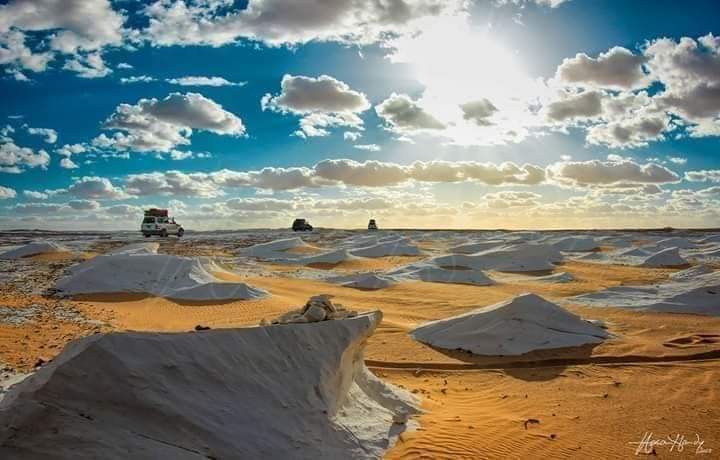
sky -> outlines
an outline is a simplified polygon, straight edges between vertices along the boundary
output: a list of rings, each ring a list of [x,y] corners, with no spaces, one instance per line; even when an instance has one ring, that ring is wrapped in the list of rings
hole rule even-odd
[[[99,230],[137,229],[146,207],[166,207],[187,230],[287,227],[299,216],[320,227],[363,228],[372,217],[384,228],[577,228],[720,227],[720,29],[720,3],[715,1],[611,0],[333,0],[157,0],[0,0],[0,229]]]

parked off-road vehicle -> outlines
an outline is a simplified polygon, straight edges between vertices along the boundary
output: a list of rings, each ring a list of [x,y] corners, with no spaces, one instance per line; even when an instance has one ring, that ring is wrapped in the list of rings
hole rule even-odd
[[[378,230],[378,228],[375,219],[370,219],[368,225],[368,230]]]
[[[292,225],[292,230],[295,231],[312,231],[313,229],[312,225],[304,219],[295,219]]]
[[[168,211],[163,209],[153,209],[145,210],[144,218],[141,227],[142,234],[146,237],[153,235],[164,237],[171,235],[175,235],[181,238],[184,234],[184,228],[175,221],[174,217],[168,217]]]

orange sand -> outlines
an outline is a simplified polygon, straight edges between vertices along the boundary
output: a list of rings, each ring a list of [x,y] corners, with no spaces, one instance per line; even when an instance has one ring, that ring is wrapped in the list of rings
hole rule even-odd
[[[506,299],[521,292],[534,292],[553,300],[623,284],[649,284],[664,281],[673,270],[666,270],[570,262],[556,268],[574,275],[575,281],[559,284],[524,281],[482,287],[409,281],[378,291],[356,290],[322,282],[284,277],[285,272],[299,268],[267,264],[269,275],[247,278],[225,271],[215,275],[226,281],[242,281],[269,291],[271,296],[256,301],[206,302],[183,302],[135,294],[111,294],[80,296],[68,302],[89,318],[108,320],[116,330],[189,331],[199,324],[215,328],[253,325],[303,304],[308,297],[322,293],[334,295],[333,301],[357,310],[382,309],[385,320],[367,343],[366,358],[369,367],[386,379],[421,395],[426,413],[419,417],[420,431],[405,433],[387,458],[630,458],[635,450],[628,442],[639,441],[646,430],[658,436],[679,433],[694,439],[696,432],[705,442],[705,448],[720,449],[720,318],[699,316],[634,312],[608,308],[592,308],[570,305],[568,309],[588,318],[605,320],[616,337],[596,346],[540,351],[517,357],[482,357],[430,348],[411,339],[406,333],[417,324],[457,314]],[[0,326],[0,358],[19,368],[31,367],[39,355],[51,359],[69,339],[95,332],[97,328],[44,322],[39,325]],[[417,258],[359,259],[365,268],[385,269]],[[14,298],[12,292],[3,292],[0,301],[20,307],[36,301],[52,305],[53,301],[41,298]],[[657,446],[660,458],[669,455]],[[523,424],[533,418],[537,423]]]

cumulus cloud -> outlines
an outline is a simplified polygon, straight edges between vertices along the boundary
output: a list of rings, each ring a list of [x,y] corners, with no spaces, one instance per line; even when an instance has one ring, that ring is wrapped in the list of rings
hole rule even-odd
[[[389,129],[401,132],[407,132],[427,130],[440,130],[445,128],[445,125],[420,106],[417,102],[412,100],[408,95],[395,93],[375,107],[376,112],[385,122]]]
[[[354,0],[338,0],[330,2],[319,0],[311,0],[300,2],[281,0],[250,0],[245,8],[228,8],[224,2],[213,2],[183,0],[174,2],[158,1],[145,8],[145,13],[149,18],[149,24],[144,33],[154,44],[164,46],[198,44],[220,46],[242,38],[260,41],[270,45],[288,45],[319,41],[366,44],[379,41],[388,34],[397,34],[413,30],[413,25],[418,19],[454,13],[464,9],[466,2],[459,0],[396,0],[389,2],[365,2]]]
[[[499,209],[515,207],[523,207],[536,206],[540,203],[537,200],[542,196],[536,193],[525,191],[501,191],[499,192],[491,193],[484,195],[484,199],[488,207]]]
[[[17,68],[22,68],[37,72],[44,71],[57,53],[73,56],[63,67],[69,70],[79,72],[81,77],[92,78],[106,75],[111,71],[105,67],[99,52],[104,46],[116,46],[122,44],[124,16],[114,10],[109,0],[36,0],[32,1],[20,0],[13,0],[0,7],[0,64],[7,64],[15,67],[14,74],[16,78],[27,79]],[[32,47],[26,45],[28,34],[33,34]],[[37,40],[38,33],[41,39]]]
[[[61,159],[60,163],[60,167],[64,169],[75,169],[79,167],[76,163],[72,161],[69,157],[66,157]]]
[[[610,186],[615,187],[625,184],[658,184],[678,182],[680,178],[678,174],[663,166],[653,163],[640,164],[625,158],[612,156],[607,161],[597,160],[560,162],[547,166],[548,177],[561,184],[577,186]]]
[[[50,161],[50,155],[44,150],[39,150],[36,152],[29,148],[16,145],[12,139],[4,138],[0,144],[0,172],[13,173],[21,173],[27,168],[34,168],[38,167],[42,169],[46,169]]]
[[[15,190],[11,188],[3,186],[0,186],[0,199],[8,199],[15,198],[17,194]]]
[[[537,184],[543,182],[545,178],[545,173],[543,169],[537,166],[528,164],[520,166],[510,162],[498,164],[493,163],[436,161],[428,162],[417,162],[407,165],[376,161],[357,162],[353,160],[343,159],[321,161],[315,165],[314,170],[316,175],[324,179],[348,185],[367,186],[382,186],[395,185],[410,180],[414,180],[422,182],[452,182],[475,181],[491,185],[510,184]]]
[[[588,128],[586,139],[590,144],[605,145],[616,148],[637,147],[648,145],[648,141],[656,141],[664,139],[664,133],[673,129],[669,118],[666,114],[655,114],[646,117],[628,118],[597,125]]]
[[[188,174],[178,171],[167,171],[165,172],[158,172],[138,174],[132,174],[126,177],[125,182],[125,190],[131,195],[141,196],[146,195],[185,196],[212,197],[221,196],[223,193],[210,176],[204,173],[192,173]]]
[[[643,88],[648,85],[648,80],[643,70],[644,56],[634,54],[629,50],[616,46],[594,59],[583,53],[579,53],[573,58],[566,58],[558,68],[556,74],[556,78],[565,83],[569,84],[588,85],[603,88],[622,90]]]
[[[172,93],[163,99],[142,99],[135,105],[121,104],[102,126],[106,129],[117,131],[110,138],[103,133],[92,142],[95,146],[103,148],[111,147],[120,150],[155,151],[168,152],[177,146],[190,144],[190,138],[193,129],[203,130],[222,135],[241,136],[245,134],[245,126],[240,118],[224,109],[221,105],[197,93]]]
[[[75,210],[84,211],[100,209],[100,203],[96,201],[92,200],[87,200],[83,199],[81,200],[72,200],[67,203],[68,206]]]
[[[88,79],[105,77],[113,71],[105,63],[100,52],[93,52],[83,55],[76,55],[73,59],[67,60],[63,66],[63,69],[72,71],[77,73],[79,77]]]
[[[678,41],[668,38],[658,39],[650,42],[644,51],[648,59],[647,65],[654,79],[661,82],[665,90],[655,96],[663,107],[676,114],[683,117],[698,128],[689,128],[692,135],[699,136],[720,134],[720,127],[717,122],[717,118],[720,113],[720,41],[710,33],[696,40],[688,37],[683,37]]]
[[[685,179],[689,181],[698,182],[704,182],[708,181],[713,182],[720,182],[720,170],[697,170],[695,171],[687,171],[685,174]]]
[[[596,117],[602,114],[602,93],[598,91],[585,91],[581,93],[568,95],[564,98],[548,104],[547,109],[547,117],[553,121],[580,120]]]
[[[499,110],[486,98],[482,98],[477,100],[465,103],[460,106],[463,113],[463,118],[466,120],[471,120],[481,126],[486,126],[493,123],[489,120],[491,116]]]
[[[169,83],[184,86],[209,86],[213,87],[228,86],[244,86],[248,82],[231,82],[224,78],[215,76],[211,77],[203,76],[185,76],[187,77],[174,78],[165,80]]]
[[[26,126],[26,128],[29,134],[41,136],[45,136],[45,142],[52,144],[57,141],[57,133],[54,129],[44,128],[37,128]]]
[[[127,198],[127,195],[121,188],[114,186],[108,178],[92,176],[87,176],[79,179],[72,183],[64,193],[82,199],[88,199],[92,200],[101,199],[122,199]]]
[[[48,198],[50,194],[44,192],[28,190],[24,190],[23,192],[23,196],[29,199],[34,200],[44,200]]]
[[[362,120],[356,115],[368,109],[370,105],[365,95],[352,89],[345,83],[327,75],[322,75],[318,77],[294,76],[285,74],[281,82],[281,92],[276,95],[267,94],[262,98],[261,103],[263,110],[272,110],[284,113],[291,113],[304,116],[300,122],[300,130],[298,134],[302,136],[324,136],[329,134],[326,128],[340,126],[362,129]]]

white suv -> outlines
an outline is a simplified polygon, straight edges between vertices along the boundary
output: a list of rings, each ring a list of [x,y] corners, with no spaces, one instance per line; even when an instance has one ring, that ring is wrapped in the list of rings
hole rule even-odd
[[[169,235],[176,235],[181,238],[185,232],[181,225],[177,224],[173,218],[157,216],[145,216],[141,226],[141,231],[145,237],[149,237],[152,235],[158,235],[162,237],[166,237]]]

